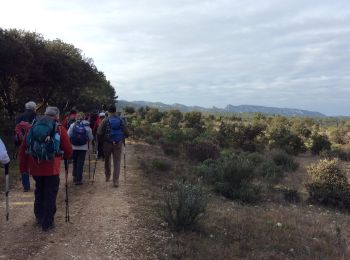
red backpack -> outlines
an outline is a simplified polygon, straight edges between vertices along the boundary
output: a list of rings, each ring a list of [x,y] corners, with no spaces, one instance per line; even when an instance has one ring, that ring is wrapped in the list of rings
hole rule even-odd
[[[15,130],[15,135],[14,139],[15,143],[16,146],[20,146],[23,140],[26,133],[31,126],[31,124],[25,121],[22,121],[16,125]]]

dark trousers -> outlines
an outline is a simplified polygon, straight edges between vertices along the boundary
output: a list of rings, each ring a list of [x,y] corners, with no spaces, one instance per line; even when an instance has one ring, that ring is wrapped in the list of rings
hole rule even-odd
[[[105,174],[106,180],[107,182],[110,178],[111,174],[111,156],[113,160],[113,183],[115,184],[119,184],[120,167],[121,161],[121,156],[122,146],[123,144],[121,140],[119,143],[114,144],[106,142],[104,142],[105,165]]]
[[[21,173],[21,179],[24,191],[25,190],[29,190],[30,188],[30,181],[29,174],[27,173]]]
[[[79,183],[83,182],[82,181],[84,167],[84,163],[87,150],[73,150],[73,181]]]
[[[51,176],[33,176],[35,182],[35,196],[34,209],[34,213],[37,219],[41,224],[44,229],[53,225],[54,220],[54,216],[56,212],[56,200],[59,187],[60,180],[59,175],[55,175]]]
[[[102,159],[100,158],[104,159],[105,157],[104,152],[103,143],[101,140],[99,143],[98,141],[97,147],[97,151],[98,159]]]

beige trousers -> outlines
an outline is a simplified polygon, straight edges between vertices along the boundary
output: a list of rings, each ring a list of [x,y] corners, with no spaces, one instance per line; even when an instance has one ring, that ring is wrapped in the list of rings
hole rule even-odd
[[[114,145],[112,143],[104,142],[103,149],[104,147],[105,163],[105,173],[106,181],[109,181],[111,174],[111,156],[113,159],[113,184],[119,184],[120,167],[121,161],[121,154],[123,142],[122,141]]]

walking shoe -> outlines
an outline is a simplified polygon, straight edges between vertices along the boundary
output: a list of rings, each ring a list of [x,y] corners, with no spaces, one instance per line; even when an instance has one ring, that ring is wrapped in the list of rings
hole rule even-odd
[[[115,187],[119,187],[119,180],[118,180],[114,182],[113,186]]]
[[[45,232],[49,231],[55,228],[54,224],[48,226],[44,226],[43,225],[42,230]]]
[[[27,187],[22,190],[25,192],[29,192],[30,190],[30,188],[27,188]]]
[[[75,185],[80,185],[84,184],[80,181],[81,182],[75,182]]]

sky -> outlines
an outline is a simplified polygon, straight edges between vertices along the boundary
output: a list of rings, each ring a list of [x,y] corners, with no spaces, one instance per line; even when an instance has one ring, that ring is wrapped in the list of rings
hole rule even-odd
[[[60,39],[82,50],[85,56],[92,58],[98,69],[104,72],[107,78],[115,88],[119,99],[132,100],[157,101],[169,104],[177,103],[210,107],[214,106],[222,108],[228,104],[237,105],[241,104],[296,108],[320,112],[329,115],[350,115],[350,0],[239,0],[127,0],[0,0],[0,27],[5,29],[16,28],[40,33],[47,39]]]

